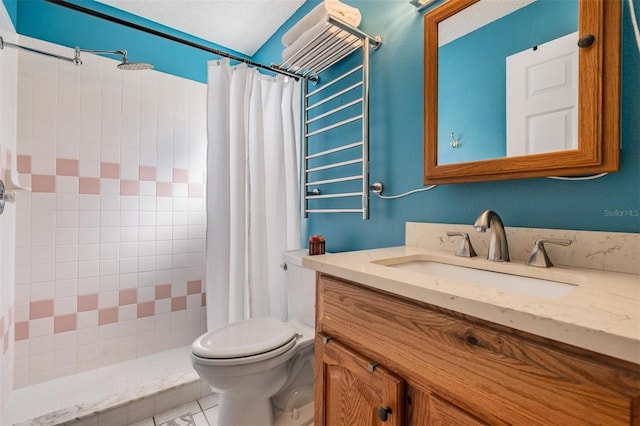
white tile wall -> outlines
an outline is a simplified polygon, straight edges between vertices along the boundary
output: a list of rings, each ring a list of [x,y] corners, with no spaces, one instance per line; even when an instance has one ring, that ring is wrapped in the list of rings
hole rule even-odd
[[[22,51],[17,57],[19,68],[17,75],[17,154],[31,161],[31,170],[19,174],[24,183],[35,183],[34,175],[54,176],[55,189],[36,186],[31,194],[24,194],[16,205],[18,212],[16,243],[16,321],[29,328],[17,338],[15,378],[18,387],[83,371],[186,344],[205,329],[201,293],[187,295],[187,282],[203,278],[205,204],[202,199],[188,197],[188,184],[174,181],[175,169],[193,184],[204,184],[206,127],[206,85],[153,71],[126,72],[116,68],[118,61],[84,53],[82,67]],[[73,50],[21,36],[19,43],[73,57]],[[33,318],[33,301],[50,301],[54,304],[53,316]],[[69,176],[57,170],[57,159],[77,160],[78,175]],[[156,181],[139,180],[139,166],[156,167]],[[84,192],[84,178],[99,179],[99,194]],[[118,164],[120,173],[116,176],[100,174],[103,163]],[[156,286],[171,284],[171,297],[156,300]],[[122,302],[120,292],[127,289],[137,290],[135,303]],[[81,308],[78,296],[97,295],[95,306]],[[169,182],[173,196],[158,196],[157,182]],[[153,316],[144,315],[144,302],[153,302]],[[125,192],[125,184],[137,184],[137,195]],[[65,323],[56,316],[74,316],[75,324]],[[116,323],[110,320],[114,308],[117,315]]]
[[[23,241],[17,241],[15,231],[18,225],[27,226],[24,220],[18,221],[15,209],[15,204],[6,204],[4,212],[0,218],[0,374],[0,420],[5,410],[10,393],[13,386],[13,376],[11,372],[15,369],[25,367],[14,363],[14,296],[25,300],[27,291],[23,291],[15,295],[16,265],[20,264],[25,274],[25,262],[30,256],[28,248]],[[0,178],[6,182],[5,175],[8,170],[16,167],[16,135],[17,66],[17,50],[6,47],[2,50],[0,64]],[[0,1],[0,35],[6,41],[15,43],[18,38],[4,5]],[[17,245],[21,249],[20,253],[16,249]],[[26,260],[22,260],[22,256],[27,256]]]

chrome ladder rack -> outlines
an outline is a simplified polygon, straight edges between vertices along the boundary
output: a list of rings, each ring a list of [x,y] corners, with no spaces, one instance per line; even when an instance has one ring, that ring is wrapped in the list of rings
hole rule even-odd
[[[304,125],[302,129],[302,193],[304,218],[310,213],[362,213],[363,220],[369,219],[369,55],[370,49],[377,49],[382,43],[380,37],[372,37],[329,14],[326,27],[289,58],[275,67],[303,76],[303,109]],[[325,83],[320,81],[318,75],[358,50],[362,51],[362,63]],[[346,136],[336,132],[330,137],[329,132],[357,122],[361,123],[357,136],[350,134]],[[339,192],[334,188],[341,183],[351,186],[350,190]],[[328,208],[321,203],[336,198]],[[319,83],[319,87],[310,91],[309,85]],[[351,200],[358,198],[362,201],[357,205]],[[350,205],[345,207],[341,200]],[[351,138],[345,140],[340,137]]]

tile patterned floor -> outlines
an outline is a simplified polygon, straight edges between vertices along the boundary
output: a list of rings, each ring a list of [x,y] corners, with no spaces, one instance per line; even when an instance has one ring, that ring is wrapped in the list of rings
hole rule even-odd
[[[176,408],[136,423],[129,426],[215,426],[215,421],[217,417],[218,402],[218,398],[217,394],[211,394],[200,399],[186,404]]]

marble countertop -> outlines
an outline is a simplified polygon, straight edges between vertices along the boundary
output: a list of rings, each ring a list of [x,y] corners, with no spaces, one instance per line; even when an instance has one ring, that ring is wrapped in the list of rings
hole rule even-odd
[[[468,259],[454,256],[452,252],[416,246],[395,247],[304,257],[303,266],[317,271],[364,284],[370,287],[434,305],[530,333],[638,364],[640,364],[640,275],[560,266],[549,268],[525,266],[521,260],[507,263],[492,262],[480,257]],[[403,257],[426,258],[434,261],[574,284],[575,288],[559,298],[548,299],[442,278],[424,273],[382,265],[390,259]]]

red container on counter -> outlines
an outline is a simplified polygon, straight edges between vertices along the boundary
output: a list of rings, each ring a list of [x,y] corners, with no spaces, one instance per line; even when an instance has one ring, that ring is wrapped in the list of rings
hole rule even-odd
[[[325,254],[325,238],[321,235],[312,235],[309,239],[309,255],[320,255]]]

